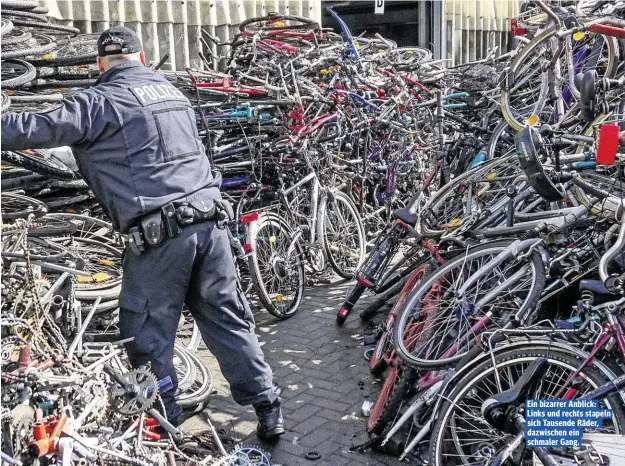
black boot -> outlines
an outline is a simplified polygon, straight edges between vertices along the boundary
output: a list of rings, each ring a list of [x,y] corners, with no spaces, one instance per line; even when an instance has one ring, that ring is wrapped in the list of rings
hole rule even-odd
[[[259,422],[257,429],[257,435],[262,440],[277,440],[279,436],[285,433],[282,414],[280,406],[280,401],[277,400],[272,403],[261,403],[254,406]]]

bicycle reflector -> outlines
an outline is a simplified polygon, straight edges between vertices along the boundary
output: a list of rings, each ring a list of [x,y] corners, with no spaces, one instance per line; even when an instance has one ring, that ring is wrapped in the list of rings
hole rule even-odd
[[[617,125],[603,124],[600,129],[598,145],[596,155],[596,163],[604,165],[613,165],[617,152],[619,141],[619,126]]]
[[[526,29],[522,27],[518,27],[518,24],[516,19],[511,19],[510,29],[513,36],[522,36],[526,34]]]
[[[527,126],[515,135],[515,147],[520,166],[524,171],[530,184],[534,189],[542,198],[551,202],[562,200],[564,196],[546,174],[540,161],[539,156],[545,157],[547,155],[545,147],[541,137],[536,129],[530,126]]]
[[[258,212],[252,212],[252,213],[241,215],[240,220],[241,223],[245,224],[253,222],[258,220],[259,216]]]

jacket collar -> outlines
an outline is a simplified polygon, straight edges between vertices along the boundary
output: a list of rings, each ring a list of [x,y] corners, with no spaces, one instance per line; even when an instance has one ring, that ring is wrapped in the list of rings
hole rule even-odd
[[[98,85],[98,84],[110,81],[117,75],[126,69],[140,67],[145,67],[142,63],[135,61],[129,61],[131,62],[126,62],[115,66],[104,73],[98,78],[95,84]]]

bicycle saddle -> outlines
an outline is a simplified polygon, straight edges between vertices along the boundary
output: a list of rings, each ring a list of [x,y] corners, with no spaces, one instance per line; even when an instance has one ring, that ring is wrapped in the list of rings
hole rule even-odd
[[[515,135],[515,141],[516,153],[521,167],[524,171],[531,186],[542,198],[550,202],[563,200],[564,195],[556,186],[546,174],[538,157],[546,157],[547,153],[544,143],[537,130],[530,126],[527,126]]]
[[[595,119],[596,111],[596,83],[598,79],[598,73],[594,70],[589,70],[585,72],[576,74],[574,81],[577,88],[580,94],[580,114],[583,119],[589,122]]]
[[[608,290],[602,280],[582,279],[579,286],[580,293],[587,291],[591,292],[597,298],[602,297],[600,298],[618,299],[620,296],[613,293],[609,290]]]
[[[400,220],[412,227],[415,227],[418,219],[416,213],[412,213],[408,208],[402,208],[394,210],[392,214],[393,218]]]
[[[548,368],[547,360],[544,358],[537,358],[532,363],[524,372],[520,379],[509,389],[486,399],[482,405],[482,415],[490,425],[497,429],[504,431],[509,431],[507,423],[508,416],[507,415],[511,408],[516,408],[526,401],[528,395],[534,392]]]

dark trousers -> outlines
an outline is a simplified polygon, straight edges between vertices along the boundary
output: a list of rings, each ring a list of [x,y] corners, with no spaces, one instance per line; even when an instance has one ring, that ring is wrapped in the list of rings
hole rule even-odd
[[[242,405],[272,402],[278,397],[278,389],[273,385],[271,369],[266,362],[254,331],[254,321],[250,308],[238,282],[227,232],[216,227],[213,221],[184,227],[179,237],[167,240],[159,247],[149,248],[139,257],[127,250],[124,257],[122,290],[120,297],[120,331],[122,338],[136,337],[134,341],[126,345],[131,364],[136,367],[150,362],[152,370],[159,380],[170,376],[176,389],[177,379],[173,363],[174,341],[183,303],[188,306],[201,332],[204,341],[211,352],[217,359],[222,372],[229,384],[234,400]],[[183,410],[175,403],[175,389],[162,394],[168,420],[175,421]]]

